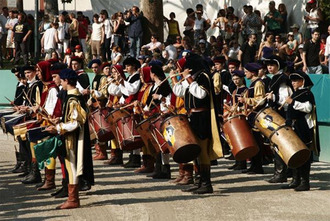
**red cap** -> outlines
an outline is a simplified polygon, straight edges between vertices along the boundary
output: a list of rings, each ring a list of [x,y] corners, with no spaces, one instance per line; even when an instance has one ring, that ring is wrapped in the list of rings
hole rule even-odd
[[[65,54],[71,54],[71,52],[72,52],[70,48],[67,48],[65,52]]]
[[[81,46],[80,45],[76,45],[75,48],[76,49],[81,49]]]
[[[313,4],[317,2],[316,0],[311,0],[306,3],[308,4]]]

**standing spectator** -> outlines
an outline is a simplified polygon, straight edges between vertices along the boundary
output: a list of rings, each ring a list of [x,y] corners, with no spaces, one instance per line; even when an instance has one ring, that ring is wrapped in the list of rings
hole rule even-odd
[[[44,34],[41,40],[41,53],[45,53],[45,60],[47,60],[51,58],[51,53],[57,49],[57,43],[59,42],[58,38],[58,34],[57,30],[58,26],[58,23],[51,23],[51,28],[47,29]]]
[[[212,25],[212,29],[216,27],[220,28],[219,29],[219,31],[220,35],[224,37],[225,36],[225,32],[226,26],[228,22],[228,19],[226,17],[226,11],[224,9],[220,9],[218,13],[217,18],[213,23]]]
[[[242,29],[242,35],[245,40],[246,40],[249,35],[252,34],[257,34],[259,29],[262,25],[260,17],[256,15],[253,11],[253,7],[251,6],[247,6],[246,9],[246,15],[242,21],[242,25],[241,23]]]
[[[324,65],[328,65],[329,71],[330,73],[330,24],[328,27],[328,31],[329,35],[326,40],[325,51],[324,57],[325,55]]]
[[[100,22],[102,22],[104,27],[104,42],[101,46],[102,56],[103,62],[111,60],[111,37],[113,33],[113,25],[110,20],[108,14],[109,13],[105,10],[102,10],[100,13]]]
[[[39,26],[38,30],[40,34],[41,39],[43,35],[46,30],[50,28],[51,24],[50,18],[49,15],[48,16],[47,14],[43,16],[42,20],[39,24]]]
[[[264,19],[267,29],[267,32],[273,32],[274,35],[276,35],[280,34],[281,24],[283,21],[283,20],[280,13],[276,10],[274,1],[270,1],[272,2],[269,2],[269,11],[266,15]]]
[[[15,48],[16,52],[14,65],[18,65],[21,55],[23,56],[24,64],[24,65],[28,65],[28,58],[27,45],[27,41],[29,36],[32,32],[31,28],[26,21],[26,17],[25,14],[21,13],[18,16],[18,23],[14,26],[13,30],[14,34],[13,36],[15,43]]]
[[[187,17],[184,23],[185,31],[182,33],[186,36],[190,38],[190,41],[193,41],[194,39],[194,29],[195,17],[194,10],[192,8],[188,8],[186,11]]]
[[[194,25],[194,44],[196,47],[199,43],[200,36],[204,38],[205,34],[205,27],[204,25],[206,20],[203,18],[202,17],[202,11],[197,11],[193,13],[197,14],[196,15],[196,17]]]
[[[170,19],[169,19],[164,16],[164,22],[165,20],[168,26],[169,34],[168,32],[167,42],[170,38],[173,42],[175,40],[177,36],[180,36],[179,24],[177,20],[175,20],[175,18],[176,16],[174,12],[171,12],[169,16],[170,16]]]
[[[70,47],[72,51],[74,50],[75,46],[80,44],[79,41],[79,23],[77,19],[74,17],[76,17],[74,13],[70,13],[69,15],[70,21],[71,19],[71,24],[69,25],[70,41]]]
[[[113,22],[114,26],[113,30],[114,34],[113,33],[114,38],[113,43],[114,41],[114,46],[119,46],[122,50],[123,53],[125,53],[125,30],[126,26],[125,22],[123,18],[123,13],[119,12],[117,12],[115,18],[116,18]]]
[[[140,54],[140,50],[143,33],[142,26],[142,19],[143,15],[141,14],[139,9],[137,6],[133,6],[131,10],[127,14],[126,22],[127,22],[131,23],[129,24],[128,35],[130,43],[130,56],[135,58]]]
[[[62,13],[60,16],[59,14],[59,20],[58,25],[59,23],[58,34],[59,43],[58,46],[58,53],[61,54],[65,52],[69,46],[70,35],[69,32],[69,24],[65,21],[65,17]]]
[[[320,58],[319,54],[320,50],[320,43],[319,39],[320,37],[320,33],[319,29],[314,29],[312,35],[312,39],[306,42],[304,46],[304,50],[302,59],[303,61],[303,71],[309,74],[322,74],[322,68],[320,62]]]
[[[5,26],[6,30],[7,30],[7,34],[6,45],[8,57],[6,58],[10,59],[15,57],[15,46],[13,42],[11,41],[13,33],[13,28],[18,21],[18,20],[15,16],[14,12],[12,10],[10,11],[9,12],[9,17]]]
[[[87,20],[81,11],[78,11],[77,14],[77,20],[79,24],[78,29],[78,34],[79,44],[81,45],[83,53],[85,53],[86,55],[87,51],[86,40],[88,32],[88,25]]]
[[[243,67],[248,63],[254,62],[255,60],[256,55],[257,51],[257,45],[255,44],[257,39],[256,34],[250,34],[249,37],[248,42],[245,42],[240,48],[238,56],[238,60],[240,61],[240,70],[243,70]]]
[[[7,33],[7,29],[5,28],[9,14],[8,9],[7,7],[3,7],[2,10],[2,14],[0,14],[0,25],[2,28],[2,38],[0,38],[0,43],[1,45],[0,50],[2,50],[2,54],[5,55],[6,55],[6,45]]]
[[[315,29],[319,27],[319,22],[323,20],[323,17],[321,9],[317,7],[317,1],[315,0],[309,0],[311,1],[307,2],[308,7],[310,7],[310,10],[307,16],[305,16],[305,20],[309,23],[307,25],[308,33],[306,34],[312,34]],[[308,37],[307,39],[309,39]]]
[[[281,37],[284,37],[286,35],[287,31],[287,18],[288,14],[287,12],[286,5],[282,3],[280,4],[279,4],[278,8],[278,12],[279,12],[282,18],[282,22],[280,24],[280,31]]]
[[[98,59],[100,58],[101,48],[101,44],[103,44],[104,40],[104,27],[103,23],[100,23],[99,20],[99,16],[98,14],[94,14],[93,19],[94,23],[92,25],[91,45],[93,59]]]

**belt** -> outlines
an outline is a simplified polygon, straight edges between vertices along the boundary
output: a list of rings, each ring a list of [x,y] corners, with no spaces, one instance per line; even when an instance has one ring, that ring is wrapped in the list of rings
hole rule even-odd
[[[188,111],[188,115],[192,115],[190,114],[195,113],[201,112],[208,111],[211,109],[207,108],[193,108]]]

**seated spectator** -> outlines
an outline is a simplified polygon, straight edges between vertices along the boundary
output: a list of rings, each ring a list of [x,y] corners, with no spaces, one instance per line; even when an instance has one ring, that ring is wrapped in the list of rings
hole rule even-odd
[[[145,49],[151,53],[154,53],[155,49],[163,50],[162,49],[162,43],[158,41],[158,36],[154,34],[152,34],[151,37],[151,42],[147,44],[142,46],[141,49]]]
[[[121,48],[119,46],[115,46],[112,48],[111,59],[111,63],[114,65],[123,65],[123,62],[124,58],[121,52]]]

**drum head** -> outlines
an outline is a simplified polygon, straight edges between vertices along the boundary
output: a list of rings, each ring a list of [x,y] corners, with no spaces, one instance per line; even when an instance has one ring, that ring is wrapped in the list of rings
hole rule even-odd
[[[173,156],[173,160],[178,163],[186,163],[191,161],[197,158],[201,151],[201,149],[199,145],[195,144],[188,144],[176,150]]]
[[[301,149],[301,150],[297,152],[292,156],[291,157],[287,163],[289,168],[297,168],[302,166],[310,157],[311,151],[307,149]]]

